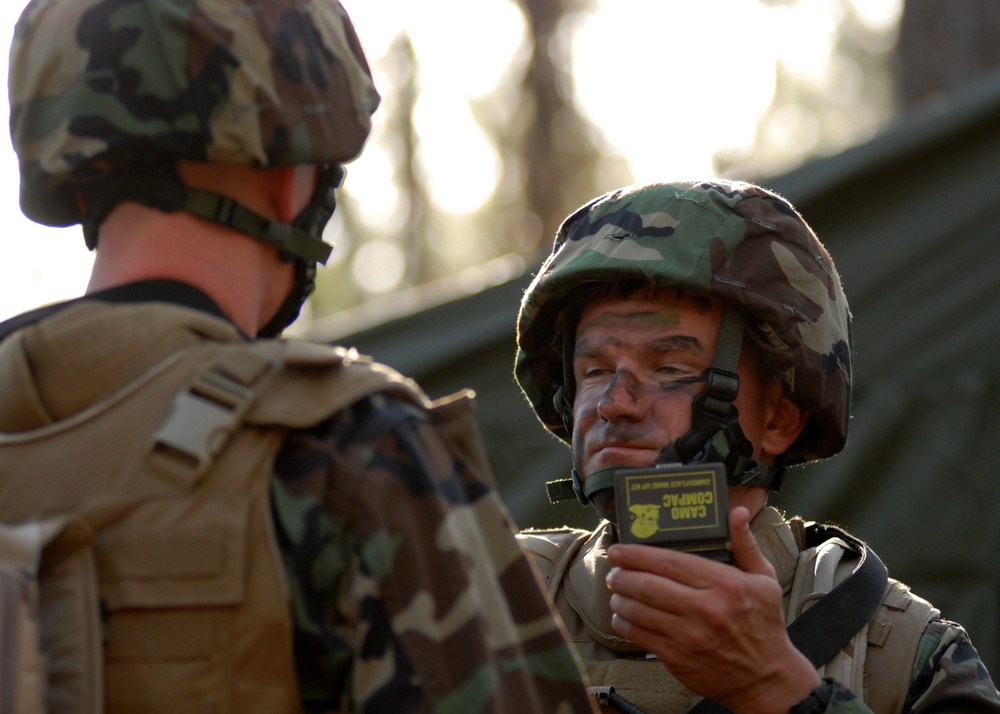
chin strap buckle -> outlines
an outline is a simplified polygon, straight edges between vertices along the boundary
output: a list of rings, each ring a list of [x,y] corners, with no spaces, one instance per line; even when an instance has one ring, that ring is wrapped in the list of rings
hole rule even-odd
[[[784,467],[767,465],[753,458],[753,446],[745,436],[739,423],[738,411],[734,403],[739,392],[740,382],[737,370],[746,319],[741,311],[731,306],[726,306],[713,364],[706,374],[706,390],[692,402],[692,428],[678,440],[673,454],[681,463],[700,462],[721,462],[726,466],[727,480],[731,485],[762,485],[774,491],[780,486],[784,473]]]
[[[569,500],[577,500],[584,506],[588,505],[589,501],[583,489],[583,482],[577,471],[574,468],[571,472],[571,478],[567,479],[560,479],[546,482],[546,491],[550,503],[553,504]]]

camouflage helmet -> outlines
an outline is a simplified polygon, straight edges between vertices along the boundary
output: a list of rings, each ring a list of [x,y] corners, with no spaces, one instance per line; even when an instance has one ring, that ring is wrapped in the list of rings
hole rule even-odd
[[[16,26],[10,56],[9,92],[11,136],[20,162],[22,211],[35,221],[58,227],[83,221],[74,188],[115,172],[122,164],[147,162],[151,155],[194,161],[249,165],[260,168],[299,164],[339,164],[358,156],[371,130],[371,116],[379,101],[364,54],[348,16],[338,0],[30,0]]]
[[[571,439],[555,401],[565,378],[562,339],[564,315],[574,290],[600,282],[638,280],[657,288],[671,286],[712,294],[745,313],[750,326],[746,337],[758,346],[769,370],[774,374],[791,400],[810,414],[805,430],[785,455],[783,463],[788,466],[828,457],[840,451],[846,442],[850,405],[851,375],[851,317],[841,283],[830,256],[808,225],[786,200],[758,186],[743,182],[715,180],[696,183],[656,183],[623,188],[598,197],[569,216],[558,230],[552,251],[523,297],[517,324],[516,378],[543,425],[567,443]]]

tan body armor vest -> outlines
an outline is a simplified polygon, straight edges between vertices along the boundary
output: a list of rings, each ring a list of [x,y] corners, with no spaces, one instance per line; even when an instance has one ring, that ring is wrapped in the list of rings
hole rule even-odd
[[[229,714],[297,712],[300,708],[292,657],[292,627],[284,574],[274,537],[268,497],[272,461],[288,429],[310,427],[365,395],[386,390],[425,407],[431,406],[413,383],[384,367],[361,361],[344,350],[291,341],[244,342],[227,323],[187,310],[159,305],[129,306],[132,320],[151,325],[159,344],[126,350],[136,361],[106,370],[108,384],[89,382],[79,388],[95,396],[86,403],[74,404],[65,418],[52,419],[41,391],[21,390],[18,404],[0,408],[0,520],[8,524],[41,523],[42,541],[53,540],[41,555],[41,629],[45,659],[39,682],[49,681],[45,707],[27,711]],[[100,365],[102,337],[123,326],[113,307],[84,302],[0,343],[0,379],[29,380],[44,340],[61,347],[51,353],[65,361],[65,375],[79,379],[81,364]],[[468,417],[468,398],[455,400],[436,416],[453,409]],[[464,441],[471,458],[482,455],[474,438]],[[65,350],[66,344],[78,344],[80,355]],[[79,343],[81,332],[91,335],[91,343]],[[111,350],[106,359],[124,359]],[[12,413],[23,422],[11,425]]]
[[[617,693],[647,714],[685,714],[702,699],[682,685],[655,658],[614,632],[605,580],[608,571],[607,550],[615,541],[612,525],[605,520],[593,533],[577,529],[529,530],[517,535],[523,549],[533,556],[586,668],[592,686],[613,686]],[[896,714],[903,709],[918,641],[927,623],[940,613],[900,583],[892,580],[875,617],[833,659],[818,669],[820,676],[832,676],[851,688],[877,714]],[[775,509],[765,507],[750,525],[766,558],[773,564],[784,592],[786,622],[791,622],[851,573],[858,557],[842,540],[834,538],[816,547],[805,547],[805,523],[798,518],[786,522]]]

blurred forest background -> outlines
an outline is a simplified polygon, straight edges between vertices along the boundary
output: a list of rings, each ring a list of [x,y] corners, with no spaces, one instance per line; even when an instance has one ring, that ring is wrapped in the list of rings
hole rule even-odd
[[[365,153],[348,167],[348,177],[326,237],[337,246],[328,265],[319,272],[319,290],[289,334],[318,336],[342,334],[498,284],[536,268],[562,218],[591,197],[631,182],[716,175],[761,180],[866,141],[921,104],[947,99],[992,73],[1000,61],[1000,4],[992,0],[703,0],[427,0],[344,0],[366,49],[383,100]],[[20,240],[0,242],[0,320],[42,303],[78,296],[86,287],[92,256],[81,247],[79,227],[56,229],[30,223],[18,210],[16,160],[8,144],[0,152],[0,213],[8,233]],[[0,20],[12,30],[21,2],[0,4]]]
[[[542,483],[569,474],[569,450],[540,429],[511,377],[516,306],[563,216],[594,195],[635,180],[668,179],[692,171],[754,179],[790,197],[832,251],[854,313],[854,387],[850,444],[839,457],[797,469],[771,503],[787,512],[838,524],[872,544],[893,574],[973,632],[974,643],[994,675],[1000,663],[1000,581],[990,544],[1000,543],[993,444],[1000,443],[1000,364],[995,353],[1000,330],[1000,255],[995,248],[1000,215],[1000,2],[989,0],[821,0],[676,2],[672,0],[519,0],[509,6],[522,29],[519,49],[491,91],[477,95],[463,107],[487,139],[488,151],[467,151],[453,171],[470,185],[484,164],[494,171],[480,202],[456,202],[462,183],[441,194],[432,162],[458,142],[437,143],[421,104],[434,93],[420,67],[434,55],[399,35],[372,56],[377,71],[394,70],[379,83],[386,101],[373,144],[349,172],[343,212],[331,229],[339,262],[327,269],[307,335],[353,346],[417,379],[432,397],[470,386],[479,395],[479,420],[501,493],[519,527],[593,526],[595,514],[576,503],[545,504]],[[373,184],[366,174],[371,157],[392,171]],[[364,204],[374,195],[386,198],[382,223]],[[705,128],[722,136],[709,145],[696,132]],[[638,9],[664,11],[655,22]]]
[[[419,51],[405,30],[374,50],[367,40],[380,18],[347,4],[367,49],[382,99],[371,141],[356,170],[382,162],[380,181],[353,181],[355,167],[350,166],[337,213],[326,237],[338,245],[298,332],[344,334],[376,321],[475,291],[533,269],[547,253],[553,232],[565,215],[591,197],[634,181],[652,179],[634,169],[642,154],[623,155],[581,99],[580,53],[595,54],[613,68],[619,56],[632,52],[631,39],[614,28],[590,32],[590,44],[580,45],[581,27],[600,10],[598,0],[509,0],[519,16],[520,35],[494,87],[453,110],[473,119],[486,148],[469,152],[467,159],[482,174],[482,163],[490,164],[493,181],[478,204],[461,206],[430,192],[427,169],[434,120],[420,122],[427,80]],[[743,71],[772,72],[773,96],[760,112],[752,140],[741,148],[721,148],[705,160],[711,174],[762,181],[817,157],[834,154],[868,139],[917,105],[941,100],[986,77],[1000,65],[1000,2],[981,0],[755,0],[764,16],[789,19],[779,32],[760,33],[761,42],[796,42],[796,23],[807,13],[819,13],[829,32],[829,52],[822,60],[799,66],[776,53],[773,65],[761,67],[743,52],[730,58],[731,74],[705,74],[699,93],[673,93],[671,74],[698,72],[699,55],[676,57],[672,48],[679,32],[711,37],[712,27],[665,23],[636,39],[636,43],[659,37],[662,65],[622,68],[620,84],[609,70],[605,103],[622,114],[656,114],[662,124],[648,135],[649,152],[665,157],[659,178],[691,178],[672,173],[670,145],[685,145],[684,124],[698,115],[708,93],[736,93]],[[474,23],[476,10],[464,3],[449,25],[465,35],[496,31],[485,17]],[[642,2],[620,1],[624,27],[645,22]],[[633,90],[637,71],[648,78],[648,88],[638,97]],[[680,12],[682,3],[669,0],[656,5],[677,10],[678,22],[691,15]],[[710,21],[722,27],[739,19],[720,12]],[[452,62],[462,65],[462,42],[457,42]],[[702,118],[725,133],[726,121]],[[360,200],[373,201],[378,208],[363,210]],[[705,54],[727,51],[706,43]],[[451,180],[462,182],[460,163]],[[615,12],[612,1],[601,12]]]

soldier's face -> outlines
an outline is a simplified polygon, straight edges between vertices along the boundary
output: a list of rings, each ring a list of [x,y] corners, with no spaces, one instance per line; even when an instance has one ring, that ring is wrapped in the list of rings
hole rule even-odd
[[[661,450],[691,429],[692,399],[704,390],[707,371],[712,365],[723,313],[722,302],[708,295],[668,290],[638,292],[626,298],[606,297],[587,304],[578,323],[573,362],[576,390],[573,408],[573,450],[575,466],[582,478],[611,467],[644,467],[653,465]],[[746,436],[755,445],[761,419],[759,408],[760,385],[742,358],[739,366],[740,392],[736,402]]]

